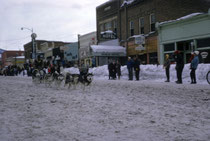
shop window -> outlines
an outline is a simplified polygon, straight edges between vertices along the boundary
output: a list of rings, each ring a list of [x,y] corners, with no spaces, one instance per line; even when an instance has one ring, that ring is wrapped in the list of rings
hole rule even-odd
[[[164,51],[174,51],[175,50],[175,46],[174,43],[169,43],[171,44],[165,44],[164,47]]]
[[[139,32],[140,34],[144,34],[144,18],[140,18],[139,21]]]
[[[153,31],[155,31],[155,16],[156,15],[152,14],[150,16],[150,29],[151,33]]]
[[[130,35],[133,36],[134,34],[134,22],[132,20],[130,23]]]
[[[184,51],[184,42],[178,42],[177,45],[177,50],[182,51]]]
[[[184,51],[189,51],[194,50],[191,48],[193,48],[191,44],[193,41],[191,40],[187,40],[189,41],[178,42],[177,45],[177,50]]]
[[[210,38],[206,38],[204,39],[198,39],[197,42],[197,48],[199,48],[210,47]]]

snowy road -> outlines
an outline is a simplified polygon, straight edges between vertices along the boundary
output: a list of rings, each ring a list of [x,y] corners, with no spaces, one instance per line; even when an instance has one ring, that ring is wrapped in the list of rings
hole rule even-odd
[[[78,88],[69,90],[67,89],[58,90],[55,88],[47,88],[43,85],[34,86],[29,77],[0,77],[0,140],[3,141],[165,141],[174,140],[195,141],[193,140],[205,141],[210,140],[210,85],[194,85],[188,84],[178,85],[172,82],[170,83],[146,81],[138,81],[114,80],[94,80],[93,85],[84,91]]]

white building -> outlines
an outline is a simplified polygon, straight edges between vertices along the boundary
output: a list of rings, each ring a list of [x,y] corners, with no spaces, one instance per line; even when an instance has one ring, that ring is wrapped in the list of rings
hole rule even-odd
[[[90,46],[92,45],[96,45],[97,41],[96,36],[96,32],[94,31],[95,32],[88,33],[84,35],[80,35],[78,38],[79,44],[79,58],[81,62],[81,60],[85,61],[85,64],[92,65],[92,61],[93,63],[90,53]]]

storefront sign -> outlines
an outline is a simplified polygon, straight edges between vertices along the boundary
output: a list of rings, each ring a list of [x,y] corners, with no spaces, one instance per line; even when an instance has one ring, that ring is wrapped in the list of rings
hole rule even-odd
[[[135,50],[140,51],[145,50],[145,46],[144,48],[143,45],[139,45],[139,46],[135,48]]]
[[[135,37],[135,44],[145,44],[145,37],[143,36],[139,36]]]
[[[202,59],[203,57],[204,59],[207,58],[208,54],[208,52],[201,52]]]
[[[126,56],[126,54],[122,53],[108,52],[104,52],[98,53],[100,52],[92,52],[94,53],[91,55],[95,56]]]

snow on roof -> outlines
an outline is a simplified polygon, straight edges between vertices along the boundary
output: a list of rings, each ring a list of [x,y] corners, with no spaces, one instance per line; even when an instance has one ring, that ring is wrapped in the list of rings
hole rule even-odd
[[[25,56],[17,56],[16,58],[18,59],[25,59]],[[15,58],[15,57],[14,58]]]
[[[116,46],[102,45],[91,45],[91,47],[94,53],[95,52],[99,52],[97,53],[106,52],[114,53],[112,52],[116,53],[116,52],[120,53],[124,52],[122,53],[126,53],[126,49],[124,47],[120,46]]]
[[[119,45],[118,40],[119,39],[113,39],[115,40],[103,41],[105,42],[100,42],[99,45],[105,45],[114,46],[118,46]]]
[[[172,20],[161,22],[158,24],[161,25],[174,22],[183,20],[188,19],[194,17],[198,15],[205,14],[203,13],[194,13],[187,15],[179,18],[175,20]]]
[[[103,6],[108,4],[109,3],[113,1],[114,0],[110,0],[96,7],[97,8],[99,8]]]
[[[134,35],[129,38],[136,38],[144,36],[144,34],[140,34],[138,35]]]
[[[122,7],[126,5],[128,5],[132,4],[135,0],[124,0],[124,1],[121,6]]]
[[[114,33],[115,34],[112,30],[108,30],[100,33],[102,34],[109,33],[110,34]]]
[[[48,48],[47,50],[51,51],[53,48]]]

